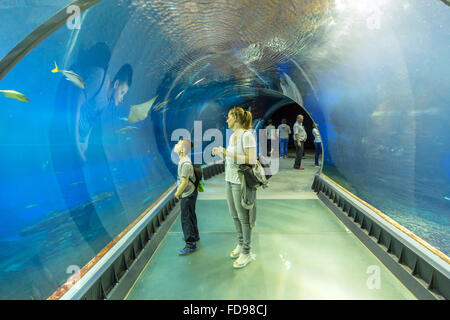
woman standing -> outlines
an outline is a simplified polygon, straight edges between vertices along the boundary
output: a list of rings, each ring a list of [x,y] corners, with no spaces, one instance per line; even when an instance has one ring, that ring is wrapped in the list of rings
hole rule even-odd
[[[251,233],[253,221],[251,223],[250,210],[244,209],[241,203],[241,183],[238,173],[239,164],[256,164],[256,141],[251,131],[252,121],[252,116],[249,111],[245,111],[240,107],[234,107],[229,111],[227,121],[228,127],[234,131],[230,138],[227,149],[220,147],[213,148],[212,154],[217,154],[223,159],[225,159],[225,176],[227,200],[230,213],[234,221],[238,238],[238,244],[230,254],[231,259],[237,258],[232,267],[239,268],[243,268],[254,258],[251,252]]]
[[[315,124],[314,122],[313,129],[314,140],[315,150],[315,166],[319,166],[318,160],[322,150],[321,143],[322,143],[320,134],[318,130],[318,124]]]

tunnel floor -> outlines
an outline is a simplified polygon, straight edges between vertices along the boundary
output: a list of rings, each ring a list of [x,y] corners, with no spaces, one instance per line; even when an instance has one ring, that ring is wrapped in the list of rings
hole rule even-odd
[[[252,250],[257,259],[242,269],[234,269],[229,254],[237,243],[234,225],[228,210],[225,194],[224,174],[218,175],[206,181],[205,192],[199,195],[196,209],[201,240],[197,244],[197,251],[187,256],[178,256],[177,251],[184,247],[180,218],[178,217],[128,294],[125,299],[189,300],[268,299],[297,299],[389,299],[410,300],[416,298],[340,221],[317,197],[311,189],[314,174],[318,170],[314,165],[313,155],[307,154],[301,163],[305,170],[301,171],[292,169],[294,158],[280,159],[280,171],[271,179],[269,188],[258,191],[257,214],[256,225],[252,233]]]

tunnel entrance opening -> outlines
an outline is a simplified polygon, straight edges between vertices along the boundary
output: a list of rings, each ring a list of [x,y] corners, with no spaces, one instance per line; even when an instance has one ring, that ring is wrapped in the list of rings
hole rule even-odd
[[[312,131],[313,127],[314,121],[306,110],[302,106],[295,102],[291,101],[273,110],[269,110],[264,116],[265,120],[264,126],[267,126],[269,118],[276,129],[282,123],[282,119],[286,119],[286,124],[288,124],[291,129],[292,133],[289,138],[288,145],[288,152],[290,158],[295,158],[296,149],[295,144],[293,129],[296,119],[298,115],[303,115],[304,118],[303,125],[307,134],[307,139],[305,143],[304,158],[307,154],[310,157],[314,158],[315,152],[314,136]],[[323,154],[322,149],[319,156],[318,161],[320,165],[322,164]]]
[[[300,114],[304,116],[303,125],[307,134],[307,139],[305,145],[305,152],[310,152],[314,153],[314,138],[312,132],[313,125],[314,121],[306,111],[298,104],[294,102],[282,106],[275,111],[266,118],[266,124],[268,119],[272,119],[273,125],[276,127],[281,124],[282,119],[285,118],[293,133],[293,127],[296,121],[296,117]],[[295,150],[294,139],[290,137],[288,146],[290,150]]]

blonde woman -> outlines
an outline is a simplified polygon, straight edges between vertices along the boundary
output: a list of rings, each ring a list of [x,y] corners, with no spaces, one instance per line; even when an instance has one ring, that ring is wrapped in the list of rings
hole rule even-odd
[[[220,147],[213,148],[212,154],[217,154],[223,159],[225,159],[225,176],[227,200],[230,213],[234,221],[238,238],[238,244],[230,254],[233,259],[238,258],[233,262],[233,267],[238,268],[244,268],[253,258],[251,251],[251,233],[254,222],[250,210],[245,209],[241,204],[241,183],[238,173],[239,164],[255,164],[256,160],[256,141],[251,129],[252,123],[252,116],[249,111],[245,111],[240,107],[234,107],[229,111],[227,120],[228,128],[234,131],[230,138],[227,149]]]

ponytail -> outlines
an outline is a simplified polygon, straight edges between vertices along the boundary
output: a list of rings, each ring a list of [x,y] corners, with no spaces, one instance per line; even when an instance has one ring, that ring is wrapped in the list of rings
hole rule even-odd
[[[249,111],[245,111],[245,118],[242,125],[243,125],[243,128],[247,130],[252,128],[252,116],[250,112]]]
[[[251,112],[248,111],[244,111],[243,108],[239,107],[233,107],[230,111],[236,118],[238,122],[242,125],[243,129],[247,130],[252,128],[252,117]]]

